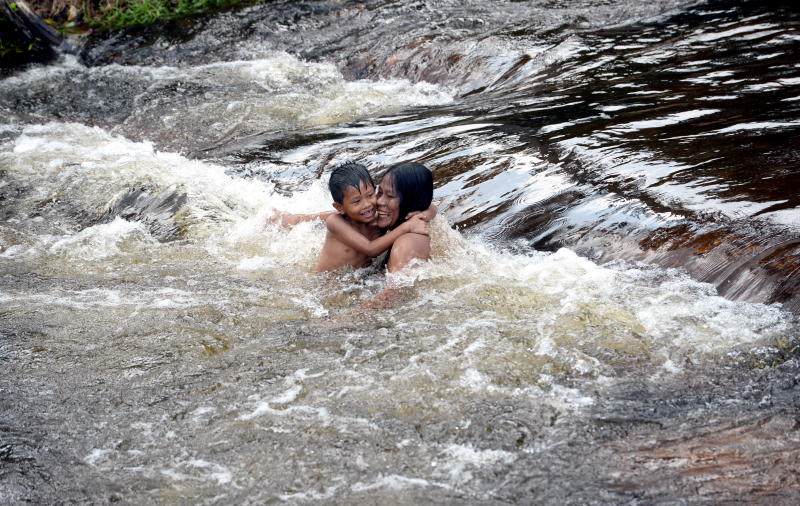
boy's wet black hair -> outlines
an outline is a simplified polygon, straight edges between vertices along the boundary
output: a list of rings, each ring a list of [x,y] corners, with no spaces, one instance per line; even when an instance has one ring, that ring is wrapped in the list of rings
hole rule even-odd
[[[352,161],[348,161],[336,167],[331,174],[329,182],[329,188],[332,196],[335,202],[342,204],[346,187],[351,186],[358,189],[362,182],[369,185],[375,186],[373,179],[364,165]]]
[[[399,214],[397,222],[389,228],[393,229],[406,221],[407,214],[413,211],[424,211],[431,205],[433,194],[433,176],[431,171],[422,164],[414,162],[402,162],[389,167],[383,177],[391,177],[394,184],[394,189],[400,199]]]

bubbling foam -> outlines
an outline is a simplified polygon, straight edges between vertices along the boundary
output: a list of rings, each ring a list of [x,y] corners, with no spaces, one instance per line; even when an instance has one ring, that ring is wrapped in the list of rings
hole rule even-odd
[[[113,129],[131,139],[154,141],[160,148],[176,151],[199,151],[243,137],[264,132],[312,128],[391,113],[415,106],[430,106],[453,102],[454,92],[441,86],[398,79],[373,81],[347,81],[332,63],[305,62],[284,52],[271,52],[258,59],[214,63],[192,67],[161,67],[118,65],[86,67],[71,56],[66,56],[56,65],[37,67],[0,81],[0,111],[8,111],[12,119],[26,115],[34,121],[42,117],[72,117],[87,120],[87,112],[101,108],[104,102],[115,103]],[[51,97],[46,103],[38,103],[15,113],[22,99],[21,92]],[[109,120],[106,113],[99,118],[91,118],[92,122],[103,124]],[[78,81],[92,88],[75,90],[73,83]],[[73,104],[74,111],[64,110]]]
[[[559,374],[600,378],[615,375],[615,369],[648,362],[672,373],[696,357],[714,358],[735,349],[757,346],[788,335],[797,323],[778,307],[730,301],[716,295],[711,285],[696,282],[679,272],[631,264],[600,266],[565,249],[550,254],[533,251],[527,254],[510,253],[477,237],[465,239],[438,216],[432,232],[433,260],[385,278],[370,271],[339,272],[317,278],[307,273],[318,257],[325,231],[320,221],[310,221],[288,230],[268,222],[275,212],[306,212],[327,210],[330,201],[321,179],[287,197],[278,194],[270,183],[229,176],[223,166],[156,151],[149,142],[133,142],[95,127],[57,123],[27,128],[1,156],[11,178],[32,190],[14,202],[18,214],[33,222],[43,203],[61,199],[74,209],[106,217],[114,202],[132,187],[142,186],[179,193],[186,198],[169,218],[181,228],[183,244],[158,244],[143,225],[148,216],[129,219],[111,218],[81,228],[80,223],[38,236],[25,247],[11,229],[4,228],[5,257],[22,257],[38,250],[40,259],[53,259],[52,269],[112,272],[152,255],[170,262],[173,276],[182,276],[188,271],[218,273],[222,264],[228,276],[259,280],[292,294],[281,303],[318,319],[352,311],[387,288],[409,290],[413,295],[379,314],[420,334],[429,349],[450,349],[457,365],[457,388],[476,389],[510,388],[513,382],[542,386]],[[79,258],[80,268],[68,267]]]

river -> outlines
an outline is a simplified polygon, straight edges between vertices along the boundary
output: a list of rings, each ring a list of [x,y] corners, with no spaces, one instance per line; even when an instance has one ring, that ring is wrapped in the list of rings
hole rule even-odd
[[[536,0],[526,1],[332,1],[272,2],[226,13],[88,38],[78,54],[4,74],[0,85],[0,503],[247,504],[573,504],[758,502],[795,505],[800,499],[800,366],[798,362],[800,294],[800,144],[800,9],[777,2],[733,1]],[[325,233],[323,224],[309,221],[288,231],[267,222],[275,211],[309,212],[329,209],[326,175],[345,159],[363,162],[376,174],[395,161],[418,160],[433,169],[439,214],[433,224],[434,259],[395,277],[404,294],[391,308],[363,309],[387,284],[384,274],[374,269],[311,275]]]

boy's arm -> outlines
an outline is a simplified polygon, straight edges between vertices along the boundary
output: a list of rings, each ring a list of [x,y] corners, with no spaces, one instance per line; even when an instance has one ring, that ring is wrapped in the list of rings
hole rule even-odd
[[[298,214],[284,213],[276,210],[276,213],[267,219],[267,223],[277,223],[282,226],[287,227],[292,227],[302,222],[315,220],[316,219],[325,220],[330,216],[337,213],[334,211],[330,211],[308,214]]]
[[[426,210],[422,211],[413,211],[408,214],[406,218],[410,218],[416,215],[422,216],[425,221],[432,221],[435,216],[436,216],[437,212],[437,206],[432,203]]]
[[[374,240],[369,240],[338,215],[332,215],[325,220],[328,230],[339,240],[343,243],[361,253],[370,256],[375,256],[391,247],[395,240],[404,234],[409,233],[416,233],[424,235],[429,235],[429,224],[419,216],[413,217],[395,229],[380,237]]]

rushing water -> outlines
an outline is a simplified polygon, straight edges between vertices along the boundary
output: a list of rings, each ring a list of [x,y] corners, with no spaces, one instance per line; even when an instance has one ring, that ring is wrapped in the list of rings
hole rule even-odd
[[[741,500],[793,504],[800,498],[798,327],[798,130],[800,126],[800,11],[777,2],[462,2],[275,2],[204,19],[87,40],[81,55],[17,71],[0,79],[0,502],[451,504],[566,503],[698,503]],[[327,209],[326,174],[347,158],[362,161],[377,173],[394,161],[418,160],[432,167],[440,211],[433,228],[434,260],[396,276],[403,295],[391,308],[366,309],[388,281],[375,269],[311,275],[325,229],[314,221],[286,230],[267,223],[274,210],[304,212]]]

